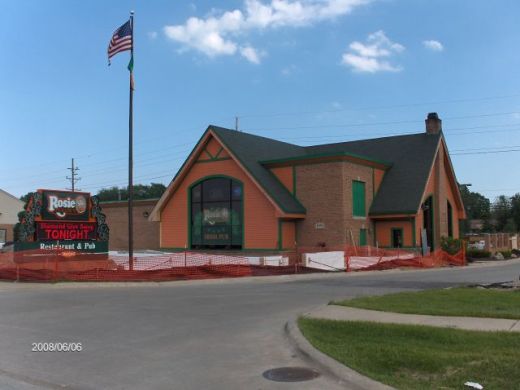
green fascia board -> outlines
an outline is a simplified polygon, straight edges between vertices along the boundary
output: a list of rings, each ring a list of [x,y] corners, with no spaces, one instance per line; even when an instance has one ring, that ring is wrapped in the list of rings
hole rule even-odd
[[[306,214],[306,210],[300,202],[298,202],[302,210],[288,210],[279,199],[275,195],[274,197],[273,193],[267,188],[263,186],[262,187],[267,193],[285,213],[292,214]],[[261,185],[261,180],[259,180],[257,176],[248,168],[247,164],[244,163],[236,153],[234,153],[236,157],[240,163],[255,180],[255,181]],[[220,137],[219,138],[217,133],[216,135],[221,143],[222,142],[229,150],[233,151],[225,141]],[[207,131],[213,128],[209,126]],[[295,199],[289,191],[288,193]],[[286,191],[285,187],[283,187]]]
[[[204,138],[211,128],[211,126],[208,126],[208,127],[204,132],[197,142],[195,144],[192,150],[187,157],[181,166],[178,170],[174,177],[171,181],[170,184],[174,182],[180,174],[195,151],[195,150],[203,138]]]
[[[330,152],[332,153],[327,153],[311,154],[293,157],[277,159],[271,160],[259,161],[260,164],[265,165],[297,161],[309,159],[316,159],[326,157],[353,157],[383,165],[389,168],[392,166],[392,163],[381,161],[375,159],[360,155],[352,153],[346,152]]]
[[[369,216],[372,217],[382,216],[389,215],[394,215],[392,214],[401,215],[416,215],[418,211],[416,210],[412,211],[389,211],[374,213],[369,213]]]
[[[294,192],[288,191],[289,193],[297,204],[306,212],[306,209],[304,205],[299,201],[295,195],[296,184],[295,177],[295,176],[293,176],[293,191]],[[284,188],[286,188],[283,183],[279,180],[277,176],[275,175],[270,171],[269,170],[269,174],[271,174],[276,181]],[[295,174],[295,172],[293,170],[293,175],[296,175]]]

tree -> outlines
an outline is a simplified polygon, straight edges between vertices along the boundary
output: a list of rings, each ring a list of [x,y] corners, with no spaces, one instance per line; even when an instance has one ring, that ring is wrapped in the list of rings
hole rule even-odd
[[[155,199],[160,198],[166,189],[164,185],[160,183],[151,183],[150,185],[146,185],[138,184],[133,186],[134,199],[138,200],[147,199]],[[102,201],[107,201],[128,200],[128,192],[127,187],[118,187],[114,186],[109,188],[101,189],[97,194],[101,202]]]
[[[34,193],[32,192],[28,192],[28,193],[20,197],[20,200],[24,202],[24,203],[28,203],[27,202],[32,194]]]
[[[490,231],[490,220],[491,211],[490,213],[491,205],[490,200],[478,192],[473,192],[469,191],[468,187],[464,185],[459,186],[467,217],[460,225],[463,234],[469,231],[470,221],[472,219],[481,219],[484,223],[483,231]]]
[[[502,232],[508,223],[509,219],[511,219],[512,211],[511,202],[510,198],[503,195],[498,196],[493,203],[492,210],[492,214],[494,221],[495,219],[495,224],[497,231]]]
[[[513,220],[515,223],[517,229],[520,229],[520,193],[518,193],[511,197],[511,216]]]

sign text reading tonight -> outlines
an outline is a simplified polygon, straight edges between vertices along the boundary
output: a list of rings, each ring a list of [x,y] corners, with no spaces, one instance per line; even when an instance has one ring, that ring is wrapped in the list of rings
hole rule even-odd
[[[41,241],[58,240],[96,240],[96,223],[82,222],[37,222],[37,239]]]

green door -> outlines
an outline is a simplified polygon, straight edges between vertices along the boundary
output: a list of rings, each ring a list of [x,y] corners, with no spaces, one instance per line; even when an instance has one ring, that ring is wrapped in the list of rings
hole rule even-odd
[[[359,244],[361,246],[366,246],[367,244],[367,229],[360,229]]]

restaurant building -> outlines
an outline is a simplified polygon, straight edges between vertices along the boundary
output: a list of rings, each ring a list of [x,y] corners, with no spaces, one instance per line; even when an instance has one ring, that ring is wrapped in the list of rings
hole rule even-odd
[[[436,113],[429,113],[426,122],[426,130],[421,133],[312,146],[300,146],[246,133],[214,126],[208,127],[150,214],[150,220],[159,222],[160,247],[174,249],[204,249],[283,250],[305,247],[349,245],[365,245],[407,248],[426,246],[432,249],[438,248],[442,236],[458,238],[459,220],[465,218],[464,208],[442,129],[442,123]]]

